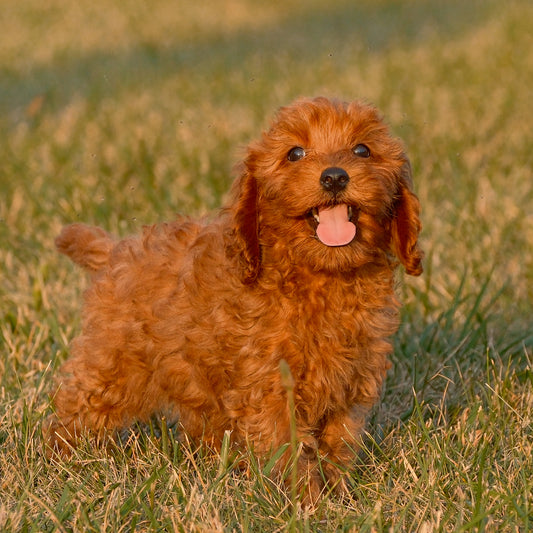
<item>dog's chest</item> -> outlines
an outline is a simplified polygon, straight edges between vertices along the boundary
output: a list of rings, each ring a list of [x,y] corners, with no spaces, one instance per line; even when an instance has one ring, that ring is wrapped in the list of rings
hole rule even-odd
[[[296,398],[303,416],[312,423],[336,406],[348,406],[359,400],[376,395],[388,365],[386,359],[391,347],[387,339],[396,331],[398,323],[398,311],[391,285],[378,286],[371,290],[354,284],[349,286],[338,283],[329,285],[329,290],[302,292],[298,298],[280,302],[280,308],[286,317],[285,324],[289,334],[281,352],[288,361],[296,381]]]

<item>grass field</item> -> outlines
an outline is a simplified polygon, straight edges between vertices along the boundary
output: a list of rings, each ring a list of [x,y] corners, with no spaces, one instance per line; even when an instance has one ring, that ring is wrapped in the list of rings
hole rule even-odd
[[[533,4],[527,0],[455,0],[271,1],[236,0],[184,2],[128,0],[2,0],[0,22],[0,531],[321,531],[487,531],[524,532],[533,530],[533,144],[531,132],[533,71]],[[70,461],[49,462],[41,454],[41,423],[51,407],[48,395],[56,369],[67,356],[69,341],[80,328],[79,305],[86,278],[53,250],[53,239],[63,224],[79,220],[97,224],[121,236],[139,230],[143,224],[170,219],[178,212],[201,214],[219,206],[243,146],[265,127],[276,108],[298,96],[319,94],[370,100],[381,108],[395,133],[405,140],[423,210],[425,271],[421,278],[402,277],[403,325],[395,339],[395,352],[383,399],[370,418],[363,452],[350,477],[351,497],[326,497],[314,515],[300,509],[282,489],[272,484],[250,455],[250,476],[238,471],[229,451],[219,456],[178,443],[172,428],[157,427],[132,434],[129,443],[109,454],[86,446]]]

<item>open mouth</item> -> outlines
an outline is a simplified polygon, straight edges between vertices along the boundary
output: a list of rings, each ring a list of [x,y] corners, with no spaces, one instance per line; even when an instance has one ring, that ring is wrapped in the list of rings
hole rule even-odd
[[[309,211],[309,219],[312,226],[315,230],[317,238],[326,246],[334,247],[345,246],[351,243],[355,237],[356,233],[356,228],[357,210],[353,206],[345,204],[336,204],[332,206],[315,207]]]

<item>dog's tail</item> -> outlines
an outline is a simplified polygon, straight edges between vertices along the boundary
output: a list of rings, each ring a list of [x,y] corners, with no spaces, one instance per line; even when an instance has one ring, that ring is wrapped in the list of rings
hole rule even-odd
[[[55,240],[55,244],[59,252],[66,255],[72,260],[93,275],[108,264],[111,252],[115,244],[110,235],[103,230],[97,227],[93,227],[82,224],[76,223],[63,228],[61,232]]]

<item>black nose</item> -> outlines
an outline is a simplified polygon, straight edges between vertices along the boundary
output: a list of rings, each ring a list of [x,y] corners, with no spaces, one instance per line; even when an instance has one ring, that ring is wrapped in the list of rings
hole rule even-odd
[[[337,167],[331,167],[324,170],[321,175],[320,180],[321,187],[327,191],[336,194],[343,190],[347,185],[350,179],[347,173],[344,169]]]

